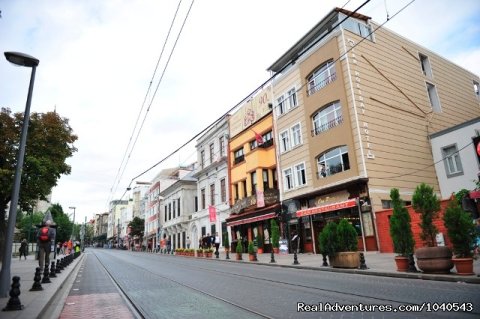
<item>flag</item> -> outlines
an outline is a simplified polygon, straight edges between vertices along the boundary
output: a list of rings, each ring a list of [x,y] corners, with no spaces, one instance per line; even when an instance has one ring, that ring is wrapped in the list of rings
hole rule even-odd
[[[257,206],[258,208],[266,206],[265,205],[264,196],[264,192],[261,190],[256,190],[257,204]]]
[[[210,222],[215,222],[216,220],[216,208],[213,206],[209,205],[209,212]]]
[[[264,143],[264,141],[262,135],[259,134],[253,130],[252,131],[254,132],[256,141],[257,141],[257,144],[260,145]]]

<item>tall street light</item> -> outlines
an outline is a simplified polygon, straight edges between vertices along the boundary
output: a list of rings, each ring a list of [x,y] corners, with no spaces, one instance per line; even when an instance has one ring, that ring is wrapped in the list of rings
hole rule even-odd
[[[11,267],[12,248],[14,232],[20,188],[21,177],[23,166],[26,142],[30,116],[30,109],[35,76],[36,68],[39,64],[39,60],[29,55],[17,52],[5,52],[4,54],[7,60],[12,63],[19,66],[31,67],[32,69],[23,122],[18,153],[11,198],[6,236],[5,241],[5,246],[2,267],[0,274],[0,297],[8,297],[8,289],[10,285],[11,275],[10,267]]]
[[[69,206],[69,209],[73,209],[73,223],[72,227],[71,240],[73,241],[74,226],[75,224],[75,213],[76,207],[71,206],[70,208]]]

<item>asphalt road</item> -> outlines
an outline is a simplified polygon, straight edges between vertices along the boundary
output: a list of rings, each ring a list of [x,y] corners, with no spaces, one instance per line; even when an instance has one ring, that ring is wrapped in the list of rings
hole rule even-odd
[[[213,260],[103,249],[89,249],[84,270],[95,269],[95,273],[110,276],[144,318],[339,318],[480,318],[480,286],[471,284],[404,279],[275,267]],[[106,282],[100,278],[88,280],[82,275],[88,287],[71,293],[87,293],[112,292],[111,287],[105,288]],[[347,311],[328,312],[324,309],[329,305],[336,306],[338,311],[342,307],[355,305],[360,308],[360,304],[364,307],[377,304],[377,311]],[[423,305],[423,312],[400,312],[399,306]],[[297,312],[299,307],[313,312]],[[398,312],[388,312],[390,307]],[[462,308],[469,311],[454,311]],[[320,307],[324,307],[323,311],[317,311]]]

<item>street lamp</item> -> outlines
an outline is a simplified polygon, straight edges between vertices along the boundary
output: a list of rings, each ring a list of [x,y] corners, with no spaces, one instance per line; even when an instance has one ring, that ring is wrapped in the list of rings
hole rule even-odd
[[[28,129],[30,116],[30,109],[35,76],[36,68],[39,64],[39,60],[29,55],[16,52],[5,52],[4,54],[7,60],[12,63],[19,66],[31,67],[32,69],[23,122],[17,159],[16,167],[9,211],[9,216],[5,240],[5,246],[1,272],[0,273],[0,297],[7,297],[11,278],[11,274],[10,270],[11,264],[13,237],[16,218],[19,195],[22,169],[24,160],[25,148]]]
[[[75,213],[76,207],[71,206],[70,208],[69,206],[69,209],[73,209],[73,223],[72,227],[71,240],[73,241],[74,226],[75,224]]]

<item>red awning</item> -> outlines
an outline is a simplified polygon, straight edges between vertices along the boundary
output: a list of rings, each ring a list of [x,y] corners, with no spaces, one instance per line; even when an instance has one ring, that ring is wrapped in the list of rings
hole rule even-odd
[[[307,208],[309,209],[300,210],[296,212],[296,216],[299,217],[307,216],[322,213],[348,208],[355,207],[357,204],[357,200],[355,197],[354,199],[350,199],[346,201],[329,204],[317,207]]]
[[[276,214],[277,213],[273,212],[271,213],[270,213],[254,217],[227,222],[227,226],[233,226],[250,223],[268,219],[274,218]]]

